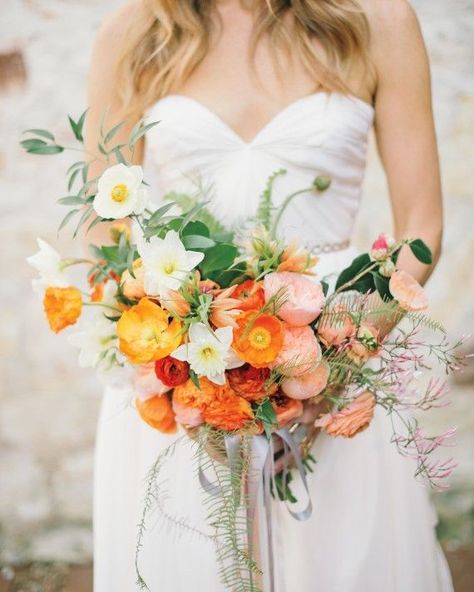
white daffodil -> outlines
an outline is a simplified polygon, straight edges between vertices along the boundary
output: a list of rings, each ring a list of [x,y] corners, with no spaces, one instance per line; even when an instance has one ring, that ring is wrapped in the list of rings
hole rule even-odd
[[[98,191],[94,199],[93,205],[94,209],[98,215],[104,218],[120,219],[128,216],[132,214],[141,214],[146,206],[147,196],[145,187],[142,185],[143,177],[143,172],[141,166],[127,166],[123,164],[117,164],[106,169],[98,181]]]
[[[138,242],[138,250],[143,262],[144,272],[144,284],[145,292],[150,295],[165,294],[171,289],[175,290],[179,288],[191,270],[195,268],[203,259],[204,253],[186,250],[176,231],[169,231],[163,239],[156,237],[151,238],[149,242],[142,239]]]
[[[82,330],[69,335],[68,339],[71,344],[79,348],[79,366],[98,368],[102,366],[105,369],[113,365],[117,348],[117,337],[114,323],[103,317],[94,319],[84,323]]]
[[[25,260],[35,269],[39,272],[40,278],[32,282],[35,293],[42,293],[46,287],[67,287],[71,285],[69,278],[64,268],[62,259],[58,252],[45,241],[38,237],[37,242],[40,250],[35,254]]]
[[[170,355],[179,360],[188,362],[192,370],[199,376],[205,376],[211,381],[217,384],[221,385],[225,384],[225,370],[241,366],[244,362],[238,358],[231,348],[233,336],[232,327],[217,328],[214,332],[203,323],[195,323],[190,326],[189,333],[189,342],[179,347]]]

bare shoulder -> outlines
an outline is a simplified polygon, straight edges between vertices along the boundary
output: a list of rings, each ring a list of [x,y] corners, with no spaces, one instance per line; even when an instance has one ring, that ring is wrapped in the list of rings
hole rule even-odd
[[[375,38],[387,35],[396,35],[401,33],[405,34],[411,30],[412,31],[419,29],[418,19],[414,10],[409,0],[359,0],[360,5],[366,14],[372,34]]]
[[[142,0],[130,0],[111,13],[104,19],[98,30],[95,38],[94,49],[97,52],[103,49],[106,55],[112,55],[115,49],[120,46],[124,36],[127,32],[132,19],[141,8],[142,4]]]

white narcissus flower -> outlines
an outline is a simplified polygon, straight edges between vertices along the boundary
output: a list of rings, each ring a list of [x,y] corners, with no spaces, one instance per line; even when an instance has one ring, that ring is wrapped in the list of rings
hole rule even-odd
[[[67,287],[71,285],[69,278],[63,266],[63,262],[59,253],[44,240],[38,238],[37,242],[40,250],[35,254],[25,260],[35,269],[39,272],[40,278],[33,281],[33,288],[36,293],[42,293],[45,288],[52,287]]]
[[[146,206],[147,196],[145,187],[142,185],[143,177],[143,172],[141,166],[127,166],[123,164],[117,164],[106,169],[98,181],[98,191],[94,199],[93,207],[98,216],[105,218],[120,219],[128,216],[132,214],[141,214]]]
[[[170,356],[182,361],[187,361],[194,372],[199,376],[205,376],[211,381],[217,384],[221,385],[225,384],[225,370],[241,366],[244,362],[238,358],[231,348],[233,337],[233,332],[232,327],[226,327],[217,329],[213,331],[203,323],[195,323],[190,326],[189,333],[189,342],[178,347]]]
[[[114,323],[103,317],[101,318],[95,318],[85,323],[80,331],[73,333],[68,336],[68,341],[73,345],[80,349],[79,356],[79,366],[97,368],[100,366],[108,366],[113,364],[114,355],[107,355],[113,353],[109,350],[115,351],[117,347],[117,337]]]
[[[192,251],[187,252],[176,231],[169,231],[163,239],[156,237],[151,238],[149,242],[142,239],[138,242],[138,250],[143,262],[144,272],[144,284],[145,292],[150,295],[167,294],[168,290],[178,290],[189,272],[199,264],[204,257],[203,253]]]

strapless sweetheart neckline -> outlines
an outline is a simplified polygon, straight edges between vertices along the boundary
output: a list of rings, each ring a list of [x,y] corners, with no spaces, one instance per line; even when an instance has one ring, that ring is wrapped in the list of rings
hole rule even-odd
[[[181,94],[170,94],[158,100],[151,108],[152,109],[159,104],[169,100],[181,100],[186,101],[193,105],[212,118],[230,135],[237,141],[243,145],[249,146],[255,143],[261,135],[269,129],[279,120],[295,109],[300,107],[303,103],[314,101],[327,100],[334,95],[352,101],[358,105],[367,110],[368,115],[372,117],[374,113],[374,107],[364,100],[352,94],[344,94],[336,92],[324,91],[318,91],[299,98],[289,103],[281,109],[264,124],[250,140],[245,139],[230,125],[211,108],[201,101],[189,95]]]

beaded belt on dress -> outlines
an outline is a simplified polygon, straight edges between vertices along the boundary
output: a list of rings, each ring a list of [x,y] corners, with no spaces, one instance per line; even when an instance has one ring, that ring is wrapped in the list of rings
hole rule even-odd
[[[315,255],[326,254],[335,252],[343,250],[350,246],[350,240],[345,240],[345,241],[329,243],[319,243],[311,247],[310,252]]]

